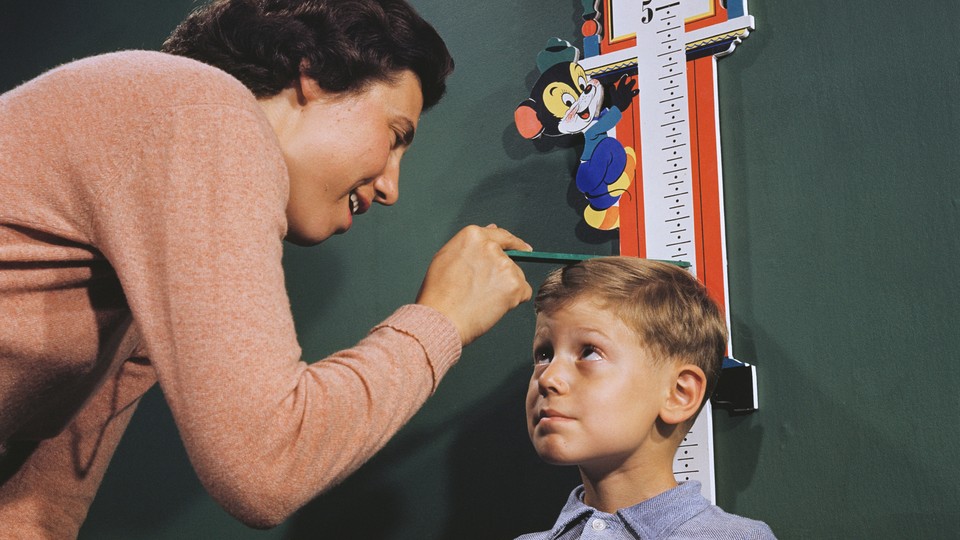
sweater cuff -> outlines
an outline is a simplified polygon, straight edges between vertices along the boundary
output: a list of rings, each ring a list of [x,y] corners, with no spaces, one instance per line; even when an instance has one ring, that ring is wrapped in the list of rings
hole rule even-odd
[[[373,328],[371,333],[383,328],[389,328],[409,336],[416,340],[423,349],[433,376],[433,386],[431,392],[435,392],[441,379],[460,357],[462,352],[462,344],[457,327],[444,315],[431,307],[415,304],[403,305],[384,321]]]

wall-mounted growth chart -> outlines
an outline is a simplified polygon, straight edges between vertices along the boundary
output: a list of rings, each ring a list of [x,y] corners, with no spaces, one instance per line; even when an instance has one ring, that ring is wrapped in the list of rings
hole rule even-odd
[[[755,26],[744,0],[583,0],[582,52],[565,39],[553,37],[536,57],[540,76],[527,100],[518,106],[515,115],[517,128],[524,137],[583,137],[583,148],[575,181],[584,198],[583,220],[591,227],[602,230],[619,229],[620,255],[685,262],[723,308],[729,321],[717,84],[717,58],[732,53]],[[705,497],[715,502],[711,406],[707,404],[675,458],[674,471],[678,480],[699,480]],[[728,354],[713,403],[741,413],[758,409],[754,366],[734,359],[728,343]]]

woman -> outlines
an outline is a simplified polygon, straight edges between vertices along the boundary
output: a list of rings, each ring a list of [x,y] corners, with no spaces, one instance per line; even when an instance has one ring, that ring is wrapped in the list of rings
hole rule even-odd
[[[496,226],[465,228],[434,256],[415,304],[401,307],[353,348],[311,365],[301,362],[280,263],[283,239],[313,245],[344,231],[374,203],[391,206],[398,198],[399,161],[412,140],[421,111],[438,102],[453,64],[441,39],[403,0],[218,0],[189,16],[163,45],[164,52],[128,51],[84,59],[53,70],[0,97],[0,310],[5,319],[0,331],[0,522],[9,533],[32,538],[75,536],[138,399],[158,381],[197,474],[211,495],[233,515],[253,527],[273,527],[323,490],[341,480],[376,452],[419,408],[467,345],[532,293],[520,270],[502,252],[530,247]]]

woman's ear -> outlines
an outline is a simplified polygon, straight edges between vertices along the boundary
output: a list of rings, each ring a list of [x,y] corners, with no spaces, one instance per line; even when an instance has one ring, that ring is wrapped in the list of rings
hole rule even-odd
[[[318,82],[307,74],[311,63],[305,58],[300,61],[300,74],[297,83],[297,91],[298,99],[302,105],[308,102],[316,100],[327,95],[327,93],[320,86]]]
[[[666,424],[677,425],[691,419],[696,415],[700,408],[706,391],[706,377],[704,371],[698,366],[691,364],[681,364],[675,369],[671,378],[672,387],[660,410],[660,417]]]
[[[317,100],[327,95],[327,93],[322,89],[317,81],[307,75],[302,70],[298,82],[298,98],[302,104]]]

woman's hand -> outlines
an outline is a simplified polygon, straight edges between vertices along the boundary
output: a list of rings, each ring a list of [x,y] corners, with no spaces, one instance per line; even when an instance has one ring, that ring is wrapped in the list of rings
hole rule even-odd
[[[434,308],[449,317],[458,329],[464,346],[487,331],[508,311],[531,298],[532,290],[522,271],[503,251],[508,249],[529,251],[533,248],[506,230],[492,225],[483,228],[473,225],[461,230],[436,253],[427,272],[417,298],[416,303]]]

